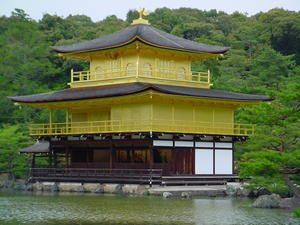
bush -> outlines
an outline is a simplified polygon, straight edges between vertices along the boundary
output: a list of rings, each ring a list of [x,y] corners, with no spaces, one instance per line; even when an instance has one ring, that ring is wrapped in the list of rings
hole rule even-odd
[[[292,195],[291,191],[290,190],[286,185],[281,182],[276,182],[278,183],[273,183],[266,186],[266,187],[270,192],[278,194],[282,197],[291,197]]]
[[[293,212],[295,213],[293,214],[297,217],[300,217],[300,208],[295,208]]]
[[[281,175],[274,175],[273,177],[267,176],[256,176],[252,177],[250,183],[245,186],[246,188],[256,190],[254,189],[259,189],[263,188],[267,190],[272,193],[278,194],[282,197],[291,197],[292,195],[291,191],[290,190],[284,182]]]

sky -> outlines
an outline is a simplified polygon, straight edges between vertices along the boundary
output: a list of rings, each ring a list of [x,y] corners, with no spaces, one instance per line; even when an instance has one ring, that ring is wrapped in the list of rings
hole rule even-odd
[[[251,15],[255,14],[261,11],[265,12],[273,8],[277,7],[295,11],[300,11],[300,0],[152,0],[148,1],[144,0],[0,0],[0,15],[10,16],[11,12],[16,8],[24,9],[26,13],[30,15],[31,18],[38,20],[42,18],[43,14],[47,13],[65,17],[71,14],[73,15],[82,14],[91,17],[93,21],[99,21],[110,15],[116,15],[124,20],[129,9],[137,9],[143,7],[149,11],[153,11],[157,8],[166,7],[174,9],[175,8],[186,7],[197,8],[203,10],[215,9],[231,13],[237,11]]]

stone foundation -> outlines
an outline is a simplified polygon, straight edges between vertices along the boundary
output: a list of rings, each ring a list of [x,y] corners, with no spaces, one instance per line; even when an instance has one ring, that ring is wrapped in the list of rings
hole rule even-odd
[[[26,191],[43,192],[74,192],[81,193],[79,192],[90,193],[103,193],[114,194],[135,195],[144,195],[148,193],[149,185],[126,184],[125,185],[121,184],[111,184],[89,183],[84,183],[62,182],[35,182],[35,183],[27,185]]]
[[[74,183],[60,182],[58,185],[58,191],[63,192],[83,192],[84,190],[83,185],[80,183]]]
[[[84,192],[95,193],[104,193],[104,188],[102,184],[92,183],[86,183],[84,184],[83,185],[83,190]]]

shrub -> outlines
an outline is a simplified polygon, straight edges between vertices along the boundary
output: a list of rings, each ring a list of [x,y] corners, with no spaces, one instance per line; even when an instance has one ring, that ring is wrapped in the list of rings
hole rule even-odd
[[[300,217],[300,208],[295,208],[293,212],[295,213],[293,214],[297,217]]]

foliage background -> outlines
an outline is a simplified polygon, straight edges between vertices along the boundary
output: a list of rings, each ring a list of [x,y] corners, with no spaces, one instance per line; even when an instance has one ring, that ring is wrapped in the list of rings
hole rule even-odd
[[[189,8],[170,9],[166,8],[158,8],[147,17],[154,27],[185,38],[206,43],[231,47],[229,53],[223,58],[216,60],[208,60],[192,64],[194,70],[208,69],[212,71],[214,88],[240,92],[271,95],[275,100],[270,103],[264,103],[251,108],[241,108],[236,115],[236,119],[240,122],[257,124],[257,130],[256,135],[245,142],[238,144],[236,154],[236,165],[241,177],[253,177],[250,184],[259,187],[265,187],[272,191],[287,194],[288,190],[283,181],[280,170],[287,167],[300,167],[299,137],[300,85],[300,13],[281,9],[273,9],[267,12],[250,16],[237,12],[230,14],[215,10],[205,11]],[[125,21],[113,15],[106,17],[103,21],[94,22],[86,15],[71,15],[65,18],[54,15],[45,14],[41,20],[35,21],[21,9],[15,9],[10,17],[0,16],[0,171],[9,173],[11,177],[23,177],[26,173],[26,160],[17,153],[20,148],[31,142],[24,125],[33,121],[38,122],[47,121],[47,113],[34,108],[16,106],[5,96],[32,94],[65,88],[69,78],[70,69],[83,70],[88,68],[88,63],[62,59],[52,52],[49,46],[66,44],[96,38],[116,31],[129,25],[133,19],[138,16],[136,11],[129,11]],[[299,182],[299,175],[292,175],[293,182]]]

